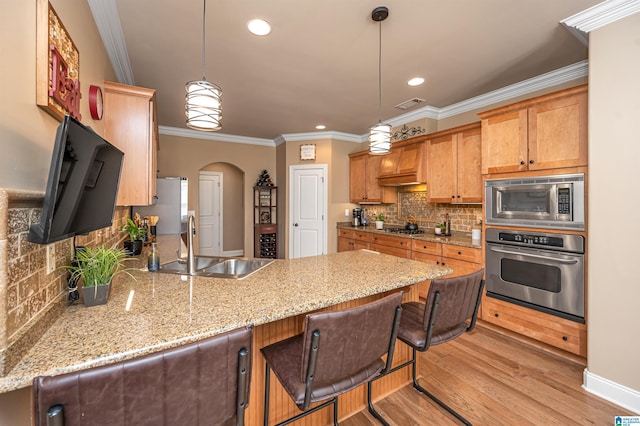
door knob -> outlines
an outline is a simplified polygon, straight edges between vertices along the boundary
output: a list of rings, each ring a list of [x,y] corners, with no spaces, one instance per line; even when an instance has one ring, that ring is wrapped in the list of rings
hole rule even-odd
[[[294,223],[294,226],[297,227],[298,227],[298,223]]]

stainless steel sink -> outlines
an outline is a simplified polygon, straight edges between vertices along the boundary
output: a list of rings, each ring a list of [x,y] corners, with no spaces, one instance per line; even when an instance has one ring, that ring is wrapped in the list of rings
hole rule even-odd
[[[245,259],[233,258],[205,268],[201,271],[214,276],[239,279],[243,278],[261,269],[271,263],[271,260],[253,259]]]
[[[191,275],[220,278],[242,279],[272,263],[272,260],[244,258],[231,258],[219,257],[195,256],[195,271]],[[173,274],[187,275],[187,263],[183,260],[176,260],[160,266],[159,272]]]
[[[186,260],[179,259],[165,264],[160,266],[160,272],[182,274],[186,274],[187,270],[187,264]],[[195,259],[195,267],[196,271],[198,271],[216,264],[221,262],[225,260],[225,258],[219,257],[214,257],[197,256]]]

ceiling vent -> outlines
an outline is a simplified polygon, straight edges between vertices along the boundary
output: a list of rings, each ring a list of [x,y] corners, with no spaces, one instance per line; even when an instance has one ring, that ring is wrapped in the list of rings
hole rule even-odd
[[[413,98],[394,106],[397,108],[401,110],[406,110],[411,108],[424,102],[427,102],[423,99],[419,98]]]

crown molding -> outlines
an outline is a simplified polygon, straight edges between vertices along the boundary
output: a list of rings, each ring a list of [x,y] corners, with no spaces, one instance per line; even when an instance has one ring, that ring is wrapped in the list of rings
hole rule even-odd
[[[505,87],[440,109],[438,115],[438,119],[446,118],[481,108],[490,106],[503,101],[511,99],[577,79],[588,75],[588,61],[585,60],[514,84]]]
[[[640,1],[636,0],[607,0],[561,21],[561,23],[578,29],[587,33],[621,19],[634,14],[640,11]]]
[[[135,85],[135,82],[121,25],[115,0],[87,0],[98,30],[119,82],[124,84]]]
[[[362,142],[361,136],[337,131],[329,131],[325,132],[312,132],[304,133],[282,134],[275,140],[276,146],[283,142],[306,141],[329,139],[340,140],[348,142],[354,142],[358,143]]]
[[[196,130],[179,128],[159,125],[159,133],[163,135],[175,136],[196,139],[246,144],[272,147],[276,146],[273,140],[267,139],[232,135],[214,132],[205,132]]]

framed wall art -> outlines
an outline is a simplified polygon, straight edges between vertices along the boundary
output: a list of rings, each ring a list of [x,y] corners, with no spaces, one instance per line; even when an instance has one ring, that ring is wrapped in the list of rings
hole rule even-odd
[[[300,160],[315,160],[316,156],[316,145],[314,144],[302,144],[304,145],[300,145]]]
[[[36,104],[60,121],[66,113],[81,121],[80,106],[80,100],[81,96],[80,87],[79,52],[65,27],[48,0],[36,0],[37,19],[36,30]]]

